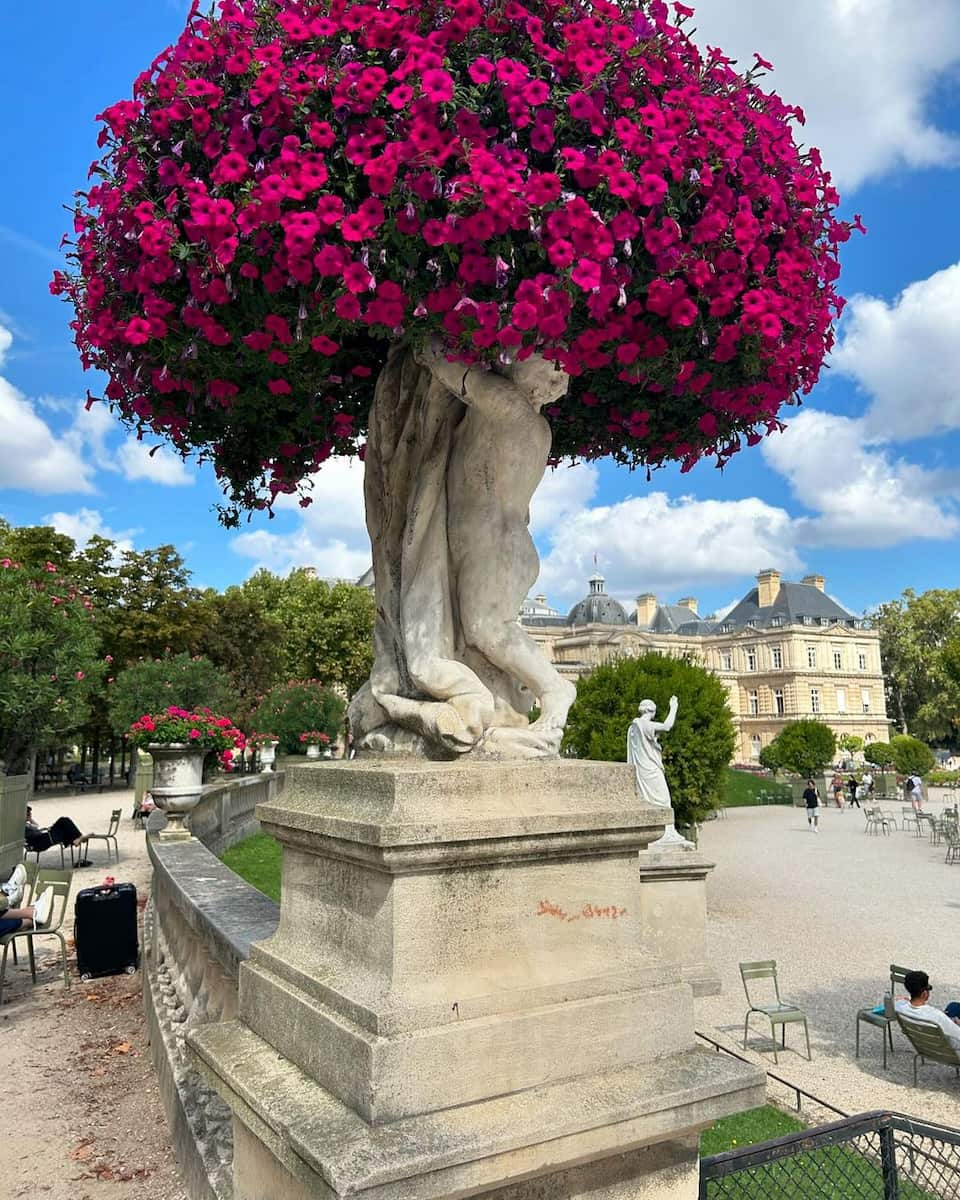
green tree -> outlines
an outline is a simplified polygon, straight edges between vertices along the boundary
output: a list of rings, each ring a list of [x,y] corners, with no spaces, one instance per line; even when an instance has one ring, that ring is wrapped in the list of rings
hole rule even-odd
[[[808,719],[788,722],[765,749],[769,751],[765,765],[770,765],[775,761],[781,770],[805,776],[811,776],[822,770],[832,760],[836,750],[836,737],[828,725],[816,720]]]
[[[81,725],[87,717],[90,695],[99,682],[101,667],[97,637],[87,606],[68,580],[57,572],[15,565],[15,560],[0,558],[0,756],[9,775],[27,769],[32,750],[55,745]]]
[[[890,743],[879,741],[866,744],[864,751],[864,756],[867,761],[879,767],[883,770],[895,761],[895,752]]]
[[[181,654],[146,660],[120,671],[108,692],[110,723],[116,734],[124,733],[135,720],[147,713],[156,714],[171,705],[191,709],[208,707],[220,715],[233,716],[239,699],[221,668],[205,657]]]
[[[779,747],[775,739],[761,749],[758,760],[761,766],[776,773],[784,769]]]
[[[102,633],[105,647],[118,664],[129,664],[144,658],[157,658],[169,653],[193,652],[199,639],[203,619],[199,592],[189,585],[190,574],[182,558],[171,544],[142,551],[123,551],[113,573],[103,578],[102,585],[112,602],[106,610]]]
[[[848,734],[844,734],[838,740],[838,744],[841,749],[848,753],[853,754],[862,750],[864,746],[864,739],[858,735]]]
[[[248,727],[253,713],[271,687],[283,678],[283,648],[286,634],[282,624],[265,613],[256,597],[245,593],[241,587],[230,587],[223,595],[211,589],[204,593],[199,603],[200,627],[195,649],[226,672],[238,701],[234,715],[242,727]]]
[[[892,737],[890,743],[894,756],[894,761],[897,771],[902,774],[922,776],[934,768],[936,758],[930,748],[921,740],[910,735],[903,734]]]
[[[960,708],[960,667],[954,655],[960,654],[960,590],[934,589],[919,595],[907,588],[901,599],[882,604],[871,616],[880,633],[880,646],[887,691],[888,708],[903,733],[910,733],[928,742],[948,741],[955,736]]]
[[[0,557],[8,557],[28,568],[43,569],[49,561],[62,572],[74,578],[74,573],[71,569],[76,551],[75,542],[69,536],[59,533],[51,526],[31,526],[13,527],[5,523],[0,529]]]
[[[577,682],[577,698],[570,712],[562,746],[580,757],[608,761],[625,761],[627,732],[641,699],[654,699],[661,715],[665,715],[670,695],[676,694],[680,703],[674,728],[662,737],[663,763],[678,825],[688,825],[703,819],[721,800],[725,771],[735,748],[735,735],[726,690],[718,678],[689,658],[676,658],[650,653],[640,657],[623,659],[601,666]]]
[[[279,739],[281,752],[291,754],[303,752],[304,748],[299,739],[301,733],[312,731],[326,732],[333,742],[340,732],[346,707],[343,699],[316,680],[290,682],[274,688],[266,695],[253,717],[254,728],[249,732],[274,733]]]
[[[284,632],[282,647],[282,668],[286,678],[318,678],[328,685],[340,684],[351,696],[369,676],[372,663],[372,633],[375,608],[372,595],[365,589],[346,582],[330,582],[316,578],[309,569],[298,569],[282,580],[266,571],[259,571],[241,587],[244,595],[257,601],[266,615],[280,625]]]

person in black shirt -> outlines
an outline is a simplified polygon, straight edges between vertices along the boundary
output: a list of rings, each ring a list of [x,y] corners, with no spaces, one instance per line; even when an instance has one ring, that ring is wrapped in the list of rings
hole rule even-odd
[[[850,775],[848,779],[847,785],[850,795],[849,801],[851,805],[855,805],[859,809],[861,808],[858,796],[858,782],[855,775]]]
[[[806,806],[808,824],[813,833],[818,833],[818,817],[819,798],[815,783],[813,779],[808,779],[806,788],[803,793],[803,798]]]

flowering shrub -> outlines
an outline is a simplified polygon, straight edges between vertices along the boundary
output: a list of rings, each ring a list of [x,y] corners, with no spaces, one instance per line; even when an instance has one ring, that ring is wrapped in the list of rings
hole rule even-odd
[[[183,744],[202,751],[217,751],[224,769],[232,769],[234,752],[244,750],[245,738],[228,717],[219,716],[206,707],[194,712],[175,706],[170,706],[156,714],[145,714],[130,726],[129,739],[132,744],[148,750],[151,744]]]
[[[326,733],[317,731],[311,731],[300,734],[300,743],[321,745],[326,746],[330,744],[330,737]]]
[[[136,79],[132,97],[104,111],[95,184],[78,198],[73,274],[57,273],[50,288],[76,306],[73,327],[84,364],[109,374],[105,397],[125,421],[213,459],[234,506],[268,505],[331,455],[360,453],[375,380],[390,343],[442,336],[451,356],[467,364],[540,351],[574,377],[568,396],[549,409],[556,457],[613,456],[632,465],[726,457],[778,426],[779,407],[815,384],[839,312],[837,251],[852,227],[834,216],[838,198],[816,150],[800,151],[791,128],[804,114],[759,86],[764,60],[741,75],[718,49],[701,53],[683,30],[692,9],[649,0],[622,7],[605,0],[322,0],[221,0],[215,16],[190,15],[184,34]]]
[[[286,754],[297,754],[301,749],[302,731],[306,729],[324,734],[332,741],[336,736],[343,722],[345,704],[342,698],[316,680],[290,681],[271,689],[262,700],[253,720],[262,726],[276,730],[279,737],[281,751]]]
[[[257,749],[265,746],[269,747],[278,744],[279,739],[276,734],[268,733],[253,733],[247,739],[247,745]]]
[[[27,769],[29,751],[56,743],[63,735],[76,729],[88,718],[90,701],[104,675],[90,601],[50,562],[35,570],[7,557],[0,559],[0,760],[9,774]]]

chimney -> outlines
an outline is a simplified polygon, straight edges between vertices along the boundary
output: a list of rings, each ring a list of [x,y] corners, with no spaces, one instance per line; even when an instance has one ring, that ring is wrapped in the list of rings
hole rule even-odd
[[[534,597],[534,602],[538,605],[545,607],[547,606],[547,598],[545,594],[539,594]]]
[[[679,606],[686,608],[694,615],[698,615],[698,606],[697,599],[693,597],[686,597],[681,599],[677,602]]]
[[[758,607],[765,608],[772,606],[777,599],[780,589],[781,573],[773,568],[769,568],[762,571],[757,575],[758,591]]]
[[[649,628],[656,616],[658,605],[656,596],[651,593],[646,593],[637,597],[636,602],[637,623],[639,628]]]
[[[825,578],[821,575],[807,575],[802,578],[801,582],[804,584],[814,586],[821,592],[825,592]]]

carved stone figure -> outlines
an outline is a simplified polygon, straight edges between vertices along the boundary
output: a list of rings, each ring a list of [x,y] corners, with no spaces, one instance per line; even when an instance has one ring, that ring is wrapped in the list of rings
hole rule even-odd
[[[671,811],[671,817],[661,838],[648,848],[655,850],[675,846],[693,850],[693,844],[676,832],[672,817],[672,802],[662,763],[662,754],[658,736],[659,732],[669,732],[674,726],[678,708],[678,700],[675,695],[670,698],[667,718],[662,722],[655,721],[656,703],[649,699],[642,700],[638,708],[639,716],[631,722],[627,737],[627,762],[634,766],[637,795],[645,802]]]
[[[377,383],[365,463],[366,521],[372,544],[377,606],[372,677],[351,704],[350,723],[358,749],[416,753],[449,758],[468,753],[521,758],[557,755],[568,710],[576,694],[517,623],[518,609],[539,574],[538,554],[528,531],[529,503],[546,469],[551,443],[550,426],[539,410],[565,394],[569,378],[538,356],[496,371],[449,362],[441,351],[430,346],[415,358],[401,347],[393,351]],[[536,702],[540,717],[531,725],[526,714]]]

